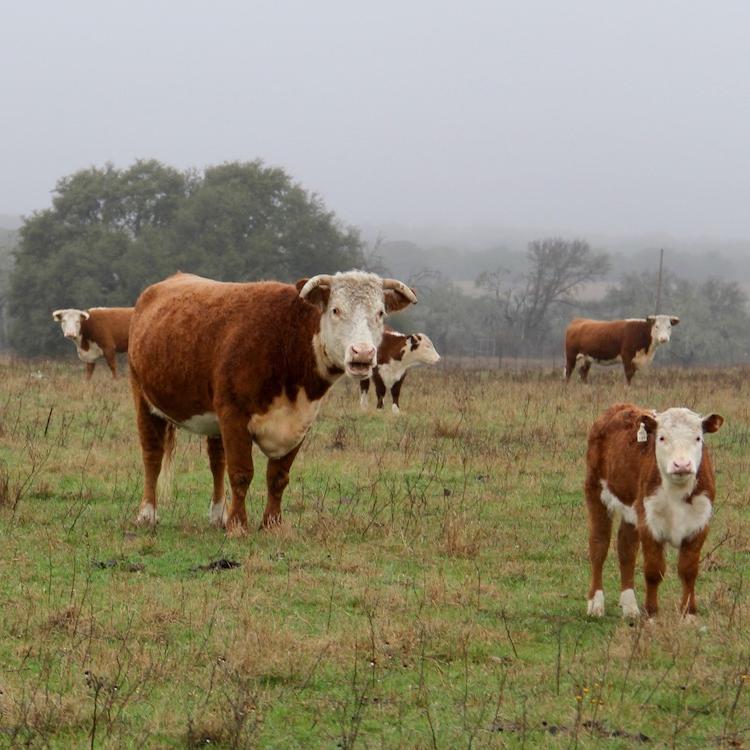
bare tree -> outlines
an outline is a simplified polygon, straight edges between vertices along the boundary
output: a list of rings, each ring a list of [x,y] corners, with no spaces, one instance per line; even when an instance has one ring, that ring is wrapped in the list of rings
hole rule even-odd
[[[604,253],[594,253],[585,240],[566,240],[559,237],[532,241],[527,248],[528,271],[514,283],[507,271],[501,269],[482,273],[477,279],[476,284],[496,299],[506,323],[517,331],[518,338],[524,341],[538,341],[554,306],[562,304],[575,304],[574,296],[583,284],[602,278],[609,268],[609,257]]]

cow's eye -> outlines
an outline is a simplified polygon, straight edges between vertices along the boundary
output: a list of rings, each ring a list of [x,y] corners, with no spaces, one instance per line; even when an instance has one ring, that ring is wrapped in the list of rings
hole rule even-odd
[[[699,436],[696,437],[696,442],[701,442],[702,438]]]
[[[665,442],[665,437],[663,435],[658,437],[659,441],[660,442]]]
[[[385,313],[385,311],[381,309],[381,310],[378,311],[378,318],[381,319],[384,317]]]
[[[332,307],[331,313],[333,317],[339,317],[340,315],[340,309],[336,307],[334,307],[333,309]]]

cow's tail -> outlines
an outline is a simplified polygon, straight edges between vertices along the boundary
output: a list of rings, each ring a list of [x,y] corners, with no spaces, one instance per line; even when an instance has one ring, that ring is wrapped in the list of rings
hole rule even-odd
[[[176,429],[174,424],[168,422],[166,426],[164,441],[164,450],[161,471],[159,476],[158,491],[159,503],[171,500],[173,495],[174,481],[174,471],[175,435]]]

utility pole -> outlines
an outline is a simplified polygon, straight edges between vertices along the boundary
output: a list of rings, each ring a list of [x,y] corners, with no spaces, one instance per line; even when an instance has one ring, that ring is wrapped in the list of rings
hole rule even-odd
[[[661,298],[662,279],[663,265],[664,250],[662,247],[660,250],[660,256],[658,276],[657,289],[656,305],[655,314],[659,315]]]

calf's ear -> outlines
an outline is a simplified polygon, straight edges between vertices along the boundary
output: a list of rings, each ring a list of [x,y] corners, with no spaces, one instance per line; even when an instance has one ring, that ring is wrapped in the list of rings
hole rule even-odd
[[[59,322],[61,320],[63,312],[65,311],[62,310],[55,310],[57,311],[53,311],[52,315],[53,319],[54,320]]]
[[[725,420],[721,415],[715,414],[711,414],[703,418],[702,423],[703,433],[713,433],[719,430]]]
[[[644,427],[647,433],[652,434],[656,432],[657,426],[657,421],[655,417],[647,414],[642,416],[640,422]]]
[[[670,316],[670,322],[672,326],[679,324],[680,320],[680,318],[676,316],[672,316],[671,318]]]
[[[645,318],[646,321],[651,323],[655,322],[657,316],[651,315]]]

